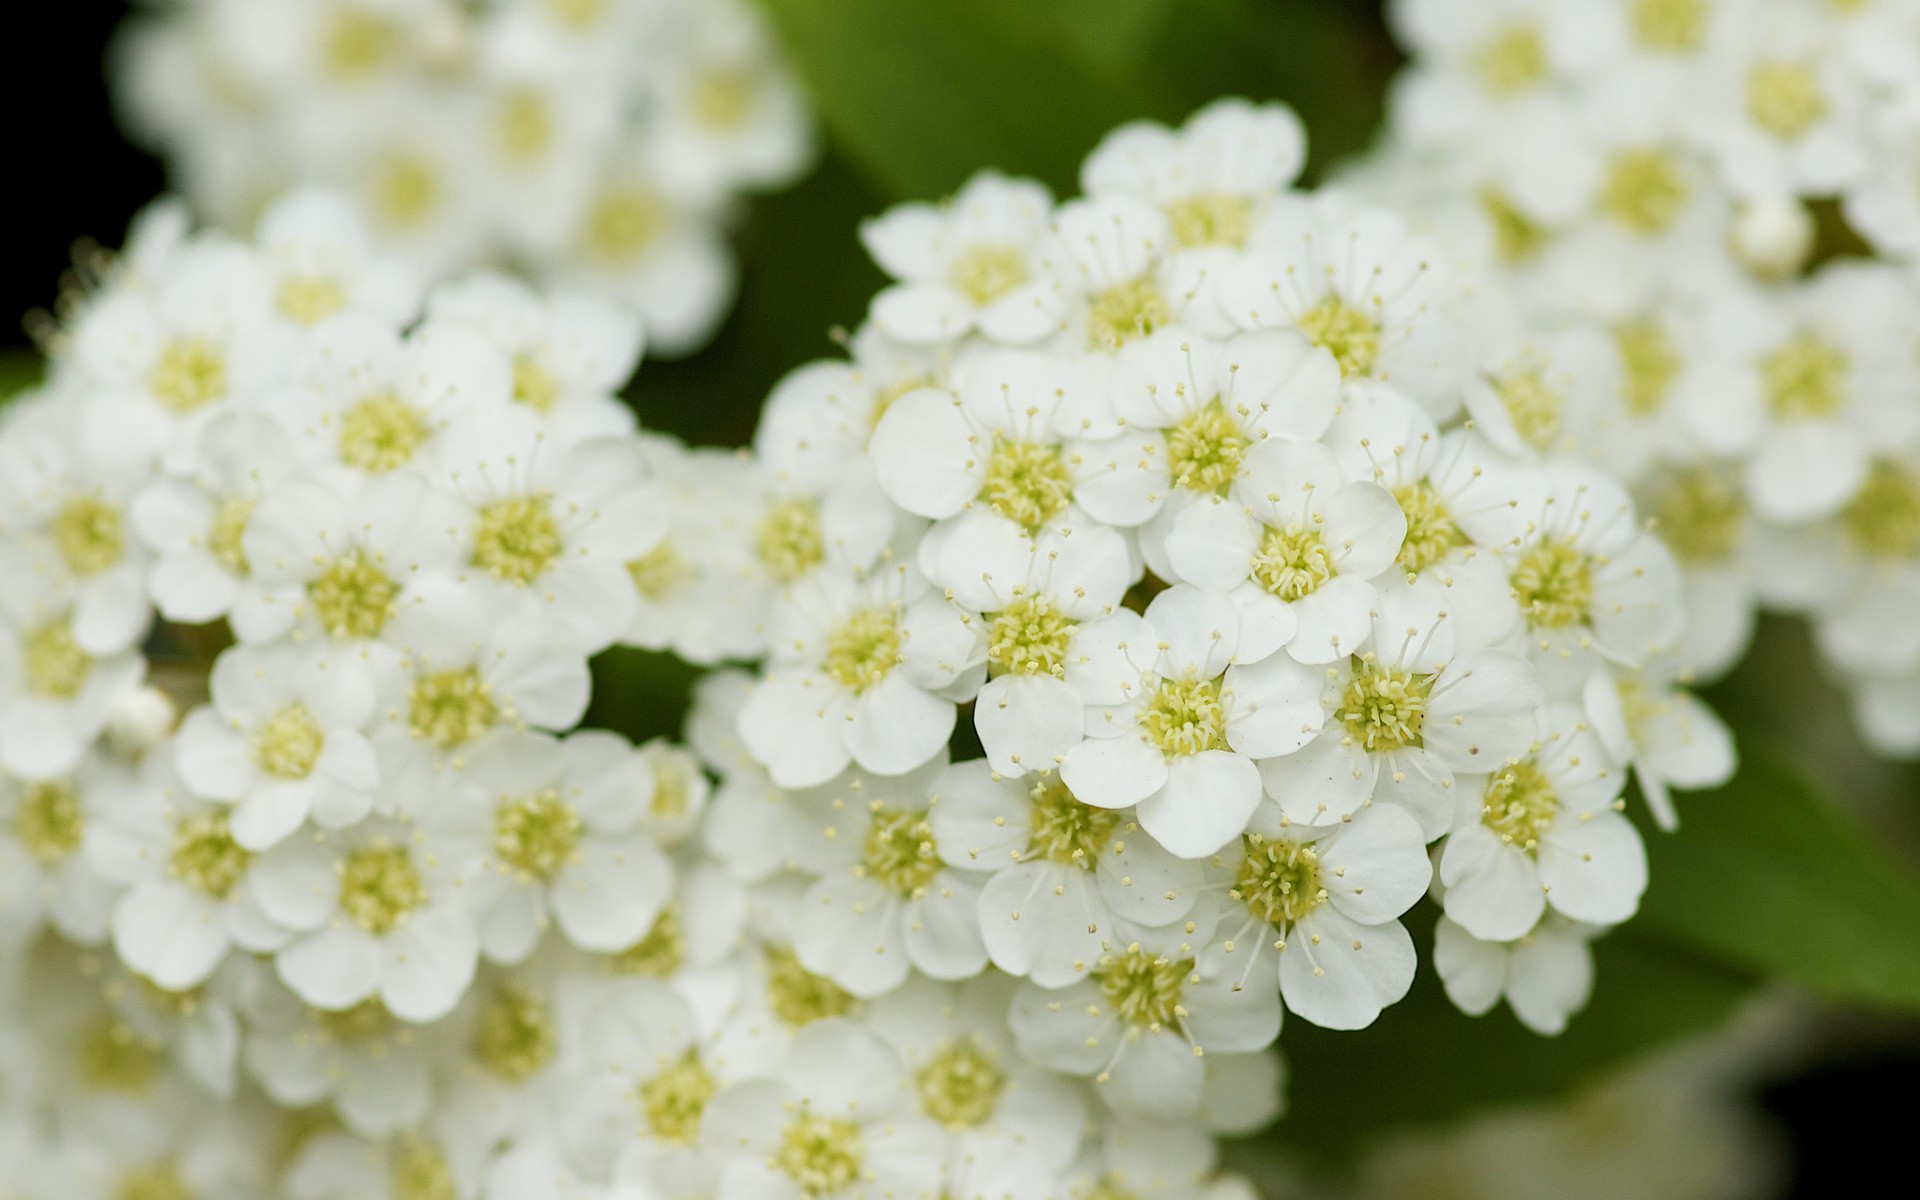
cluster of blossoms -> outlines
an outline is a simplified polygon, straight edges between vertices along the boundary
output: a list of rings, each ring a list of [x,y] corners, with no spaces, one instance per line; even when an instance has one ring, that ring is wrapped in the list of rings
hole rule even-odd
[[[324,185],[346,193],[387,249],[434,277],[482,263],[510,266],[542,282],[588,287],[639,307],[656,350],[683,353],[705,342],[730,304],[735,270],[725,236],[741,193],[784,185],[798,176],[811,157],[811,130],[801,95],[781,64],[758,14],[738,0],[237,0],[159,0],[154,12],[129,25],[116,54],[127,128],[167,158],[175,183],[199,212],[233,230],[250,228],[261,207],[293,186]]]
[[[0,1162],[6,1196],[32,1200],[646,1200],[661,1197],[1187,1200],[1244,1186],[1218,1176],[1216,1135],[1258,1128],[1279,1109],[1274,1053],[1191,1058],[1190,1035],[1251,1052],[1271,1043],[1280,1012],[1271,987],[1239,995],[1183,976],[1181,938],[1152,902],[1131,905],[1172,959],[1136,952],[1086,986],[1112,998],[1112,1046],[1149,1027],[1180,1031],[1182,1116],[1107,1107],[1052,1041],[1027,1044],[1029,995],[985,963],[974,872],[936,859],[925,812],[937,786],[995,803],[999,782],[922,756],[891,778],[852,773],[781,801],[788,846],[736,826],[754,785],[734,732],[739,676],[714,675],[693,715],[694,749],[577,728],[590,701],[589,657],[616,643],[687,643],[702,660],[761,655],[780,590],[815,572],[814,513],[747,460],[640,435],[618,394],[642,351],[633,313],[584,291],[541,292],[486,273],[422,289],[378,253],[344,197],[303,191],[269,206],[251,242],[191,229],[177,207],[151,209],[108,274],[73,298],[43,385],[0,412]],[[1120,822],[1065,800],[1048,844],[1107,857]],[[1196,870],[1142,844],[1137,856],[1181,881]],[[862,897],[883,887],[886,933],[875,934]],[[874,937],[907,939],[874,969]]]
[[[1397,81],[1386,143],[1345,181],[1361,194],[1405,205],[1446,262],[1483,292],[1482,327],[1507,330],[1481,354],[1468,403],[1482,435],[1516,455],[1583,457],[1623,479],[1678,560],[1687,583],[1687,628],[1676,666],[1695,679],[1720,676],[1746,652],[1757,608],[1806,616],[1826,666],[1845,685],[1866,742],[1888,755],[1920,755],[1920,451],[1920,302],[1914,275],[1920,237],[1920,5],[1909,0],[1608,0],[1600,2],[1401,0],[1392,11],[1413,63]]]

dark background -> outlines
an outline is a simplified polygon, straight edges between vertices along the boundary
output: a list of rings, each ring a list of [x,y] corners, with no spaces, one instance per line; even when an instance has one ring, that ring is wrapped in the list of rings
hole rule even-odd
[[[715,345],[689,362],[646,364],[633,396],[646,424],[705,442],[744,443],[763,393],[785,368],[834,352],[831,330],[857,323],[880,278],[855,246],[855,224],[913,186],[862,166],[858,149],[832,149],[815,175],[788,192],[756,204],[739,234],[746,271],[740,303]],[[0,341],[12,359],[31,345],[21,321],[30,310],[52,307],[77,239],[117,245],[132,214],[164,186],[160,163],[119,137],[102,75],[102,49],[125,11],[124,4],[84,1],[36,7],[37,31],[15,42],[24,53],[4,76],[4,110],[15,113],[10,191],[15,212],[0,281]],[[1827,1195],[1835,1185],[1887,1170],[1896,1179],[1911,1171],[1909,1145],[1920,1056],[1859,1050],[1807,1069],[1767,1090],[1762,1100],[1793,1142],[1797,1196]],[[1319,5],[1275,5],[1269,15],[1282,42],[1296,18],[1316,40],[1266,66],[1279,78],[1265,90],[1301,107],[1314,137],[1314,168],[1363,145],[1377,119],[1380,87],[1397,62],[1374,3],[1325,0]],[[1203,46],[1186,46],[1195,67],[1147,106],[1156,116],[1173,117],[1215,93],[1260,90],[1248,79],[1206,70]],[[1023,163],[1001,164],[1036,171],[1063,189],[1071,176],[1071,161],[1050,171]],[[653,690],[668,682],[655,675],[633,685]],[[670,731],[670,708],[656,722]],[[959,183],[936,175],[935,188]]]

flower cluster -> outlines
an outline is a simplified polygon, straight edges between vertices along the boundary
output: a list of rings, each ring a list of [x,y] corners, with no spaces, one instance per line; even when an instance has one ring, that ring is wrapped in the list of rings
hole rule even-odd
[[[291,187],[319,184],[344,190],[387,248],[433,276],[486,262],[512,266],[543,281],[588,287],[640,307],[655,348],[679,354],[706,342],[730,303],[735,272],[725,233],[740,194],[786,184],[811,158],[811,131],[804,103],[755,11],[737,0],[319,0],[170,0],[128,27],[116,51],[128,130],[166,156],[176,184],[200,211],[232,229],[249,228],[261,206]]]
[[[1628,484],[1687,577],[1687,627],[1678,667],[1702,679],[1723,674],[1746,652],[1757,608],[1807,616],[1826,665],[1846,684],[1865,740],[1888,755],[1920,754],[1920,433],[1920,340],[1913,270],[1920,241],[1920,5],[1903,0],[1613,0],[1592,4],[1404,0],[1392,10],[1413,62],[1397,82],[1387,143],[1346,181],[1361,194],[1405,204],[1451,266],[1483,287],[1504,336],[1484,349],[1468,401],[1482,435],[1517,455],[1574,455],[1602,465]]]
[[[1063,871],[1101,858],[1103,887],[1155,929],[1100,963],[1080,992],[1099,1018],[1068,1054],[1022,983],[989,968],[976,913],[982,872],[935,855],[935,789],[1002,807],[1026,805],[978,762],[948,769],[905,715],[894,777],[851,772],[787,794],[741,764],[738,673],[704,684],[690,729],[696,749],[577,728],[590,701],[589,657],[615,643],[674,644],[701,661],[760,656],[794,589],[897,520],[878,490],[814,503],[751,460],[641,435],[617,394],[642,350],[632,313],[583,291],[537,292],[499,275],[471,275],[422,291],[378,253],[345,198],[305,191],[269,206],[252,241],[190,230],[177,207],[151,209],[110,271],[70,302],[44,384],[0,413],[0,1156],[8,1195],[33,1200],[537,1200],[655,1196],[1196,1198],[1220,1186],[1215,1136],[1259,1128],[1280,1106],[1273,989],[1236,991],[1193,967],[1211,934],[1185,890],[1199,870],[1140,841],[1134,875],[1118,870],[1122,821],[1060,797],[1033,835]],[[1180,1112],[1102,1104],[1086,1077],[1107,1058],[1134,1091],[1172,1048]],[[851,672],[892,666],[857,645],[835,651]],[[756,796],[776,811],[766,827],[738,828]],[[1167,900],[1135,901],[1156,869],[1166,873]]]

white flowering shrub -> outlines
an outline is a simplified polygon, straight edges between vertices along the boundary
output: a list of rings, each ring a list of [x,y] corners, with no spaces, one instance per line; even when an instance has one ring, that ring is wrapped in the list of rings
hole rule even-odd
[[[726,235],[743,195],[794,181],[812,158],[812,131],[804,102],[754,8],[737,0],[158,0],[126,28],[116,47],[114,80],[127,130],[165,158],[174,184],[200,213],[233,230],[249,229],[261,207],[293,186],[326,185],[348,197],[384,250],[434,277],[484,263],[510,267],[543,282],[590,289],[639,307],[654,347],[677,355],[704,345],[731,304],[736,272]],[[304,303],[329,312],[338,301],[315,292]]]

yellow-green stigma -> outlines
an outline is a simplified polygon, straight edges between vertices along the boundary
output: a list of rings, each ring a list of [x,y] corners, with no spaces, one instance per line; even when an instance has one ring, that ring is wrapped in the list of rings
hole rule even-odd
[[[389,1161],[389,1182],[393,1200],[458,1200],[459,1193],[452,1169],[439,1149],[416,1137],[407,1136],[401,1139],[393,1148]]]
[[[364,550],[355,548],[333,561],[307,585],[307,594],[319,623],[335,639],[358,639],[378,637],[394,613],[400,587],[389,578]]]
[[[769,947],[765,950],[768,1002],[776,1017],[790,1029],[797,1029],[819,1020],[847,1015],[856,1009],[855,998],[828,979],[807,971],[792,950],[782,947]]]
[[[1165,432],[1169,471],[1175,485],[1194,491],[1224,496],[1237,474],[1248,445],[1248,438],[1217,397],[1185,416]]]
[[[1531,88],[1545,79],[1547,74],[1547,60],[1544,46],[1537,30],[1529,26],[1515,26],[1509,28],[1482,46],[1472,57],[1472,70],[1487,91],[1498,96],[1510,96]]]
[[[1524,369],[1491,380],[1492,387],[1501,400],[1520,437],[1529,445],[1540,450],[1550,449],[1560,437],[1565,396],[1549,384],[1539,369]]]
[[[970,246],[951,263],[947,282],[976,305],[986,305],[1006,294],[1027,281],[1030,276],[1026,255],[1018,246],[990,243],[981,243]]]
[[[406,465],[431,434],[431,427],[421,414],[391,391],[383,391],[366,396],[344,413],[340,421],[338,452],[341,462],[370,474],[382,474]]]
[[[1091,346],[1097,350],[1114,350],[1129,342],[1146,336],[1168,323],[1172,313],[1157,285],[1150,278],[1142,277],[1113,287],[1093,298],[1088,316],[1088,335]]]
[[[1469,540],[1454,521],[1441,498],[1427,481],[1422,480],[1392,488],[1394,497],[1406,519],[1407,530],[1396,563],[1410,576],[1427,570],[1456,548],[1467,545]]]
[[[92,496],[75,496],[67,501],[52,518],[51,531],[53,542],[66,567],[76,576],[87,577],[106,571],[120,562],[124,552],[123,520],[118,508]]]
[[[29,694],[53,699],[69,700],[78,696],[84,687],[92,666],[93,659],[80,649],[65,617],[34,628],[22,638],[21,656],[24,681]]]
[[[278,779],[304,779],[310,774],[324,747],[325,732],[305,706],[297,703],[281,710],[258,727],[251,738],[251,756],[262,771]]]
[[[1432,690],[1433,676],[1386,665],[1369,655],[1351,659],[1351,676],[1336,713],[1353,741],[1369,752],[1389,752],[1405,748],[1423,747],[1423,723]]]
[[[1253,915],[1272,926],[1284,928],[1303,918],[1327,900],[1327,892],[1322,885],[1317,851],[1310,845],[1284,840],[1269,840],[1255,834],[1244,837],[1245,857],[1229,895],[1244,905]]]
[[[302,325],[312,326],[343,310],[349,299],[345,289],[333,277],[316,275],[291,275],[282,280],[276,292],[276,306],[282,314]]]
[[[244,535],[256,502],[247,496],[232,496],[221,501],[216,507],[207,539],[207,550],[233,576],[244,577],[250,573],[250,565],[244,545]]]
[[[818,1197],[843,1191],[862,1177],[860,1129],[850,1121],[825,1117],[802,1111],[788,1123],[773,1159],[775,1166],[789,1177],[804,1195]]]
[[[772,580],[782,584],[794,581],[825,560],[825,539],[817,501],[806,497],[795,497],[771,503],[757,527],[755,541],[756,554]]]
[[[862,873],[903,897],[918,897],[941,869],[926,811],[906,811],[878,806],[872,811],[860,868]]]
[[[561,798],[555,789],[546,789],[530,795],[505,801],[495,812],[493,850],[500,863],[520,878],[550,881],[574,859],[584,832],[584,824],[574,807]]]
[[[1102,956],[1094,971],[1099,990],[1118,1015],[1129,1024],[1157,1029],[1171,1025],[1186,1012],[1180,1003],[1183,988],[1193,968],[1193,959],[1176,961],[1146,952],[1136,942],[1119,954]]]
[[[1827,116],[1827,104],[1817,75],[1810,63],[1770,60],[1757,63],[1749,70],[1746,83],[1746,103],[1748,115],[1760,129],[1780,140],[1796,140]]]
[[[513,401],[543,413],[551,412],[560,399],[561,382],[541,364],[532,354],[522,353],[515,356],[513,367]]]
[[[205,339],[188,336],[173,339],[163,349],[151,371],[148,388],[164,408],[176,414],[188,413],[224,397],[228,387],[225,357],[220,347]]]
[[[408,229],[423,224],[441,204],[443,187],[441,179],[431,164],[411,154],[397,153],[387,157],[375,173],[371,185],[371,209],[384,225],[392,229]]]
[[[1081,801],[1058,778],[1044,778],[1030,790],[1029,836],[1024,858],[1038,858],[1061,865],[1071,865],[1089,871],[1094,869],[1120,823],[1120,815],[1113,811],[1088,805]]]
[[[637,943],[612,958],[614,969],[623,974],[640,975],[665,979],[677,973],[685,959],[686,945],[684,931],[676,907],[668,905],[661,913],[648,933]]]
[[[344,913],[364,930],[383,936],[398,926],[412,913],[426,904],[428,899],[424,883],[407,847],[379,839],[349,853],[339,868],[339,904]]]
[[[665,231],[669,220],[669,212],[665,202],[648,189],[632,187],[606,192],[592,205],[584,225],[584,247],[595,257],[616,264],[632,263],[649,251]]]
[[[1683,361],[1675,341],[1658,322],[1651,319],[1624,323],[1614,329],[1616,346],[1623,368],[1622,395],[1627,412],[1639,417],[1653,416],[1664,408],[1683,367]]]
[[[1920,557],[1920,474],[1899,464],[1882,460],[1871,464],[1866,480],[1854,498],[1842,512],[1842,524],[1849,537],[1858,548],[1871,557],[1890,560],[1913,560]]]
[[[246,873],[254,856],[235,842],[229,830],[228,813],[223,809],[205,809],[176,823],[169,874],[213,899],[225,899]]]
[[[1365,312],[1348,303],[1337,294],[1330,291],[1319,303],[1297,317],[1298,326],[1314,344],[1328,351],[1335,358],[1344,377],[1363,377],[1372,374],[1380,347],[1381,336],[1379,324]]]
[[[556,1030],[551,1007],[545,999],[530,991],[508,986],[501,989],[480,1012],[472,1046],[474,1059],[493,1075],[509,1082],[521,1082],[540,1072],[553,1060],[556,1052]]]
[[[504,581],[523,586],[542,576],[565,550],[559,526],[552,512],[551,498],[542,492],[491,501],[479,507],[473,533],[472,563]]]
[[[414,736],[429,739],[444,749],[452,749],[473,741],[493,727],[500,715],[490,688],[473,667],[467,667],[422,675],[415,679],[409,694],[409,727]]]
[[[638,1098],[646,1130],[654,1139],[678,1145],[691,1145],[696,1142],[705,1108],[718,1089],[718,1083],[693,1050],[640,1085]]]
[[[1050,597],[1043,593],[1018,597],[989,621],[988,661],[991,674],[1042,674],[1063,678],[1077,622],[1058,611]]]
[[[693,577],[693,568],[670,542],[664,541],[640,557],[629,561],[626,568],[636,590],[646,600],[659,601],[672,593],[683,583]]]
[[[1139,722],[1148,739],[1168,757],[1179,757],[1226,748],[1226,717],[1219,679],[1187,680],[1164,679],[1158,684],[1153,697],[1142,711]]]
[[[1801,332],[1761,360],[1763,394],[1773,415],[1780,420],[1811,420],[1832,416],[1842,408],[1846,397],[1845,383],[1850,364],[1847,354],[1813,333]]]
[[[1243,247],[1253,226],[1254,204],[1250,198],[1225,192],[1191,194],[1167,206],[1167,215],[1174,241],[1182,247],[1213,245]]]
[[[1251,564],[1251,577],[1271,594],[1289,602],[1299,600],[1312,593],[1336,575],[1331,555],[1317,529],[1293,527],[1285,529],[1264,527]]]
[[[1021,526],[1029,535],[1068,506],[1074,485],[1058,446],[1014,440],[995,434],[992,448],[978,498],[994,512]]]
[[[915,1073],[915,1082],[923,1110],[930,1117],[951,1129],[964,1129],[980,1126],[993,1115],[1007,1083],[1007,1077],[997,1064],[996,1057],[971,1039],[944,1046]]]
[[[901,637],[894,610],[881,608],[856,610],[828,635],[824,664],[827,674],[840,684],[856,693],[862,693],[880,682],[900,660]]]
[[[162,1063],[162,1052],[123,1021],[108,1019],[90,1025],[80,1033],[76,1047],[78,1076],[82,1082],[97,1090],[135,1096],[146,1091],[158,1076]]]
[[[1481,822],[1508,844],[1516,846],[1530,854],[1535,853],[1541,836],[1552,824],[1559,809],[1559,803],[1550,779],[1536,766],[1529,762],[1519,762],[1494,775],[1488,786],[1481,813]]]
[[[1616,221],[1637,234],[1654,235],[1666,231],[1682,212],[1690,193],[1687,179],[1674,155],[1664,150],[1645,148],[1620,152],[1610,161],[1602,188],[1601,208]]]
[[[1694,468],[1679,473],[1664,488],[1653,507],[1655,532],[1684,563],[1708,563],[1724,561],[1738,549],[1744,529],[1747,506],[1741,491],[1721,473],[1709,468]]]
[[[1644,50],[1668,53],[1678,53],[1696,50],[1704,43],[1709,23],[1711,0],[1633,0],[1629,12],[1630,30],[1635,43]]]
[[[181,1177],[176,1166],[171,1163],[160,1163],[137,1168],[122,1174],[115,1185],[112,1200],[196,1200],[196,1195]]]
[[[1588,618],[1593,600],[1592,557],[1565,540],[1550,539],[1541,542],[1523,557],[1510,576],[1513,592],[1529,623],[1536,628],[1562,628],[1585,622]]]
[[[22,784],[12,822],[12,832],[23,847],[42,865],[51,867],[63,861],[79,848],[84,838],[86,823],[78,792],[68,781],[36,781]]]

